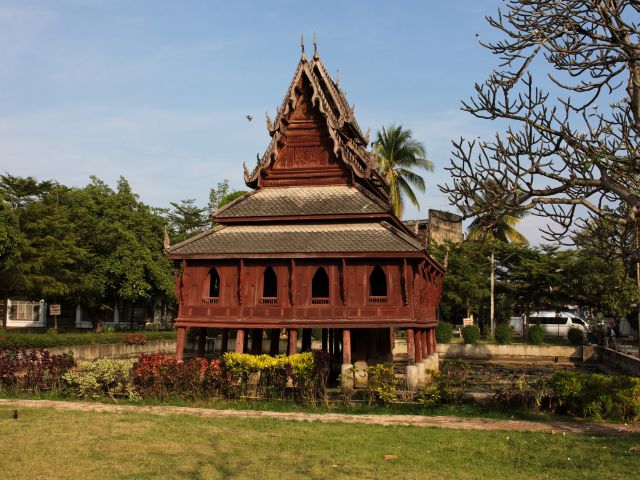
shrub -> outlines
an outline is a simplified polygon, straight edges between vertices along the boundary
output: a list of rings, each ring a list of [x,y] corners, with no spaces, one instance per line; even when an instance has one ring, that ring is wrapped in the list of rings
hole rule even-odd
[[[549,382],[550,389],[548,402],[550,409],[556,413],[566,413],[588,417],[607,419],[637,421],[640,417],[640,379],[624,376],[580,373],[569,371],[561,371],[553,374]]]
[[[123,335],[119,333],[109,332],[95,333],[97,332],[48,334],[36,333],[21,333],[7,332],[4,338],[0,338],[0,346],[15,345],[30,349],[60,347],[76,345],[103,344],[119,343],[123,342]],[[175,339],[177,333],[165,331],[166,332],[148,332],[144,334],[147,341],[158,340],[170,340]]]
[[[573,327],[568,330],[568,339],[570,344],[576,346],[580,346],[584,344],[584,334],[582,330],[578,328]]]
[[[256,395],[267,398],[284,397],[288,379],[291,379],[294,388],[293,392],[297,399],[304,401],[315,402],[320,398],[326,398],[326,384],[329,366],[329,358],[326,352],[315,351],[297,354],[289,356],[283,355],[278,356],[241,354],[233,352],[229,352],[224,355],[224,367],[228,374],[224,389],[225,396],[233,397],[247,393],[251,383],[253,383]]]
[[[93,361],[79,362],[76,369],[66,372],[63,377],[69,391],[75,396],[86,399],[95,399],[106,396],[115,399],[120,398],[135,399],[139,397],[132,382],[131,373],[136,360],[124,360],[101,359]]]
[[[439,343],[450,343],[453,335],[453,327],[451,323],[441,321],[437,324],[435,333],[436,335],[436,341]]]
[[[441,387],[439,383],[439,375],[435,371],[432,375],[432,382],[421,387],[417,391],[415,400],[419,403],[426,407],[432,407],[441,404],[442,398]]]
[[[539,345],[543,344],[544,340],[544,334],[542,328],[538,323],[534,325],[530,325],[527,334],[528,342],[533,345]]]
[[[62,375],[76,364],[71,355],[52,355],[46,350],[34,350],[30,351],[17,346],[0,347],[0,385],[12,389],[32,391],[46,390],[58,388],[62,385]]]
[[[378,364],[367,368],[368,379],[367,386],[367,397],[369,405],[376,401],[380,401],[386,406],[397,400],[397,392],[398,384],[393,369],[383,364]]]
[[[443,361],[440,372],[437,378],[441,397],[443,402],[449,402],[456,406],[460,404],[463,398],[465,392],[469,384],[469,379],[471,371],[470,367],[466,362],[458,360],[451,361]]]
[[[193,399],[206,398],[219,393],[224,373],[218,360],[210,361],[203,359],[191,359],[186,362],[179,362],[173,357],[157,354],[147,355],[142,353],[133,368],[133,383],[142,395],[164,399],[173,396],[180,396]]]
[[[463,339],[465,344],[476,344],[480,338],[480,330],[478,326],[474,325],[470,325],[463,327],[462,332]]]
[[[513,330],[508,324],[504,323],[499,323],[495,329],[495,343],[502,345],[507,345],[512,343],[513,339]]]

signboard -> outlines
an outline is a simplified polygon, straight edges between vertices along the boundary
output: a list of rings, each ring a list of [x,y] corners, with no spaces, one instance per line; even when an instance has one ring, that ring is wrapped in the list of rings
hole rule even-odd
[[[471,318],[463,318],[463,326],[469,326],[473,325],[474,320],[473,317],[469,317]]]
[[[49,305],[49,315],[52,316],[57,316],[61,315],[61,305],[59,304],[53,304]]]

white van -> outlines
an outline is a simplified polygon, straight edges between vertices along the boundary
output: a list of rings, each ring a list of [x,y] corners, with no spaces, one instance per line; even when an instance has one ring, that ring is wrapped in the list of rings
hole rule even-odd
[[[588,327],[585,321],[574,313],[567,311],[563,311],[557,312],[552,310],[544,311],[532,312],[529,316],[527,320],[528,325],[533,325],[538,323],[546,336],[562,336],[567,337],[570,328],[578,328],[586,335],[588,331]],[[524,327],[523,317],[512,317],[510,323],[516,332],[522,332]]]

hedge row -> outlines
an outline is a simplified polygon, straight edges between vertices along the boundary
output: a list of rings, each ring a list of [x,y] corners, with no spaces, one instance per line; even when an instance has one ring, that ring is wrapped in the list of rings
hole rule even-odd
[[[142,343],[150,341],[165,340],[174,340],[176,337],[176,333],[172,331],[166,331],[134,332],[130,333],[122,332],[104,332],[98,333],[94,332],[78,333],[55,333],[55,331],[50,331],[46,333],[16,333],[9,331],[4,333],[0,330],[0,346],[6,346],[13,345],[28,348],[48,348],[81,345],[125,343]]]

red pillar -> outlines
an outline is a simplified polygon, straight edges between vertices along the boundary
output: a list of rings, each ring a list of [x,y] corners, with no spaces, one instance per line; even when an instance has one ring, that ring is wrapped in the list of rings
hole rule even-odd
[[[221,336],[221,340],[220,353],[223,354],[227,352],[228,350],[228,328],[223,328],[222,331]]]
[[[416,358],[415,345],[415,337],[413,328],[407,328],[406,334],[407,340],[407,359],[409,365],[415,365]]]
[[[343,329],[342,336],[343,361],[341,362],[344,364],[351,364],[351,333],[349,329]]]
[[[421,337],[422,345],[422,349],[423,359],[428,357],[430,354],[430,340],[429,329],[422,329],[422,339]]]
[[[415,359],[416,363],[421,363],[423,359],[423,329],[415,329]]]
[[[235,347],[235,352],[238,353],[244,353],[245,333],[244,329],[237,329]]]
[[[293,355],[297,353],[297,340],[298,334],[297,329],[290,329],[288,330],[289,334],[289,344],[288,353],[289,355]]]
[[[278,355],[279,351],[280,333],[280,329],[271,329],[270,336],[270,355],[274,356]]]
[[[436,353],[437,349],[437,344],[435,332],[435,328],[430,328],[431,332],[432,348],[432,353]]]
[[[184,351],[186,339],[186,327],[178,327],[177,331],[176,348],[176,360],[180,363],[183,359],[184,355]]]

